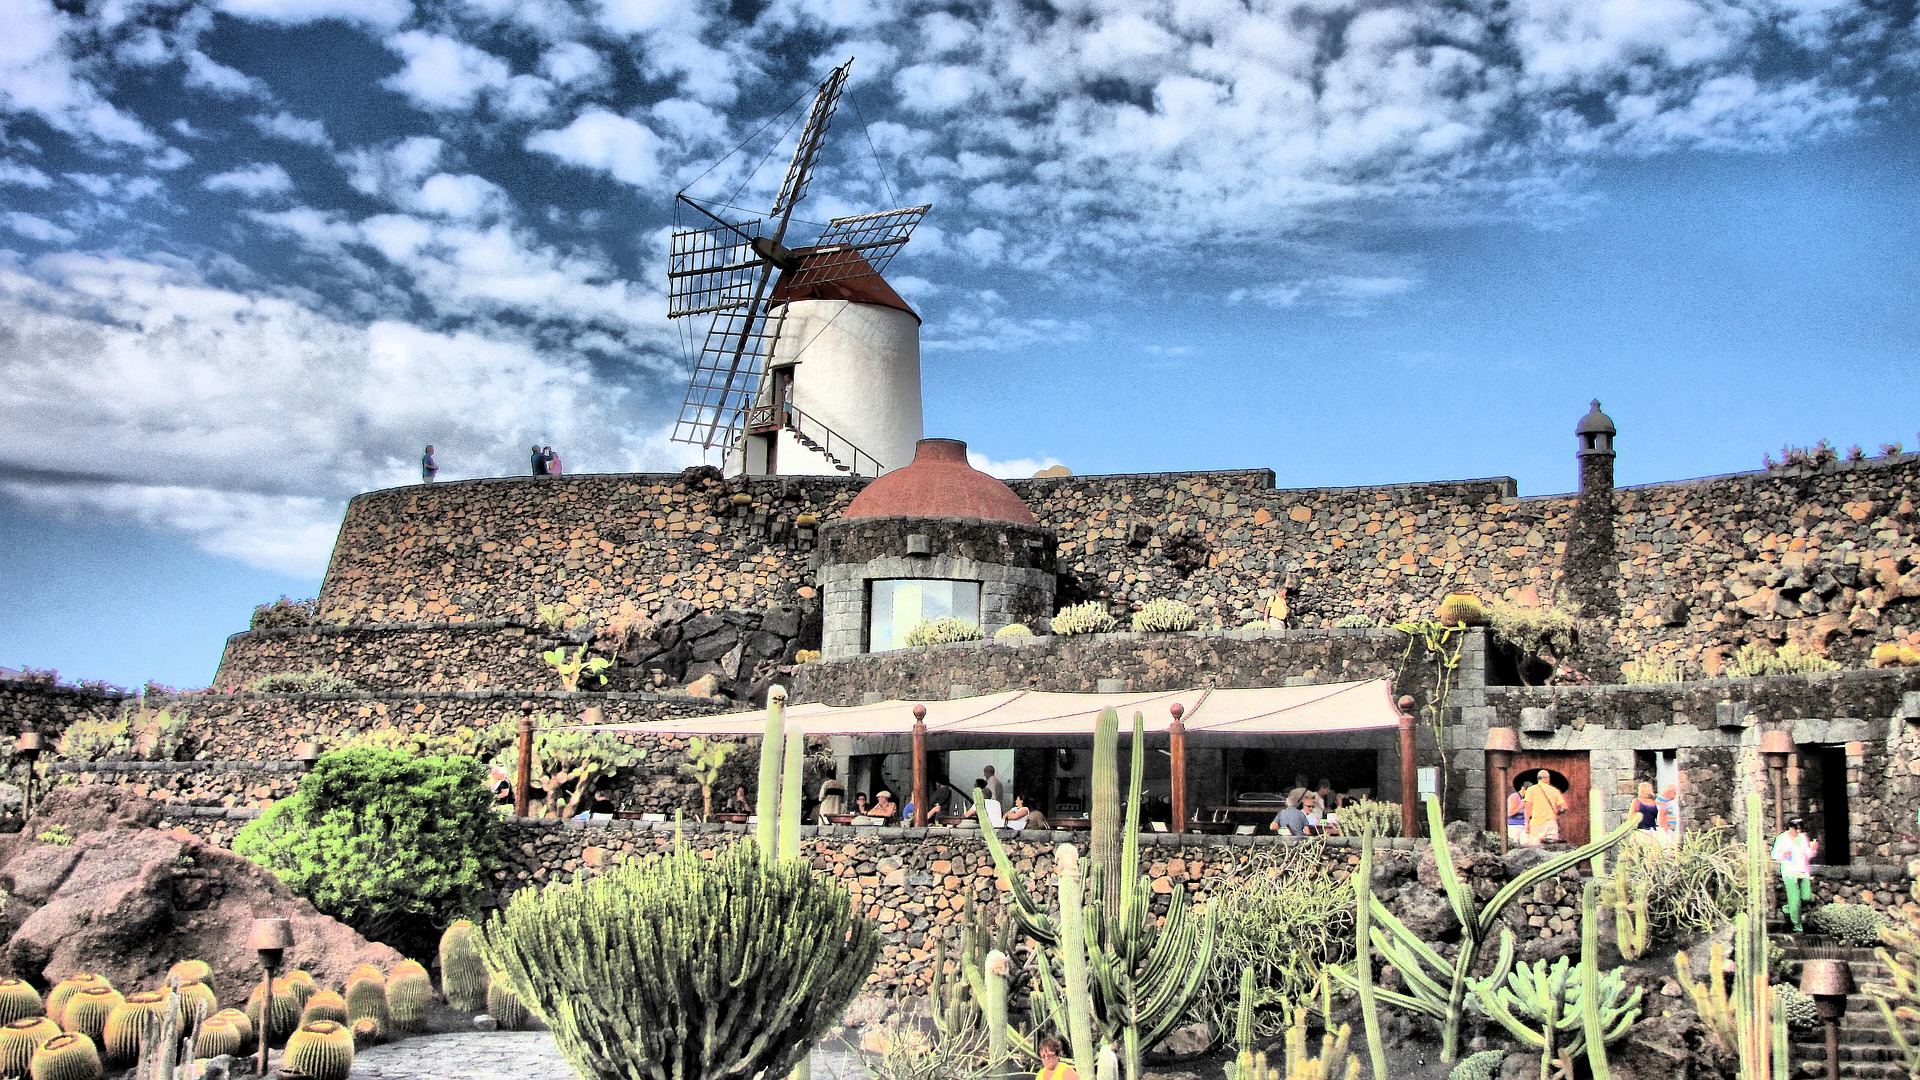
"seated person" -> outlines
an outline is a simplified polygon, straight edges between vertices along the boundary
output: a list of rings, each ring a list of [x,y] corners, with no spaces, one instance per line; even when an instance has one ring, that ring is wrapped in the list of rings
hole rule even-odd
[[[737,786],[733,794],[727,801],[725,812],[736,814],[754,814],[758,807],[749,799],[746,786],[742,784]]]
[[[868,814],[869,810],[869,796],[864,792],[856,793],[853,813],[857,815],[864,816]]]
[[[1010,829],[1015,832],[1022,832],[1032,823],[1035,816],[1025,803],[1024,796],[1016,794],[1013,801],[1013,806],[1005,812],[1003,820],[1006,828]]]
[[[877,795],[874,802],[866,810],[867,815],[878,818],[884,821],[897,817],[900,813],[900,807],[893,802],[890,792],[882,789]]]
[[[961,820],[976,820],[976,807],[983,811],[989,826],[995,828],[1001,828],[1005,826],[1004,816],[1000,803],[989,796],[985,778],[977,779],[974,788],[975,807],[969,807],[961,816]]]
[[[932,824],[951,813],[950,806],[957,798],[957,793],[945,778],[937,780],[929,797],[926,818],[928,824]]]
[[[1040,1070],[1035,1074],[1036,1080],[1081,1080],[1073,1066],[1062,1061],[1061,1056],[1064,1047],[1061,1039],[1053,1035],[1047,1035],[1040,1040],[1038,1050],[1041,1066]]]
[[[1284,835],[1297,836],[1311,835],[1307,816],[1298,806],[1288,805],[1281,809],[1270,824],[1270,830],[1278,832],[1284,831]]]

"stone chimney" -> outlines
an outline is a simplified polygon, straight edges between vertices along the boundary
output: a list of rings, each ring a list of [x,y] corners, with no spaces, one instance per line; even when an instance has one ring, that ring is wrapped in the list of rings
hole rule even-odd
[[[1579,604],[1587,617],[1603,623],[1618,615],[1617,562],[1614,528],[1614,440],[1617,430],[1596,399],[1576,428],[1580,485],[1575,507],[1570,520],[1563,576],[1567,597]]]

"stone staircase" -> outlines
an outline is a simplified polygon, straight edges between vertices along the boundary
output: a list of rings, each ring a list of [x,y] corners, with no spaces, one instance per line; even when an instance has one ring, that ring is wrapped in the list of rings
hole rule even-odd
[[[1891,977],[1872,949],[1841,946],[1834,938],[1802,933],[1787,950],[1788,964],[1796,985],[1804,960],[1814,957],[1844,959],[1849,963],[1856,988],[1839,1030],[1839,1074],[1842,1080],[1910,1080],[1906,1065],[1874,1001],[1858,988],[1869,982],[1884,983]],[[1807,1078],[1825,1077],[1824,1027],[1810,1032],[1791,1032],[1792,1076]],[[1909,1040],[1920,1040],[1920,1027],[1907,1031]]]

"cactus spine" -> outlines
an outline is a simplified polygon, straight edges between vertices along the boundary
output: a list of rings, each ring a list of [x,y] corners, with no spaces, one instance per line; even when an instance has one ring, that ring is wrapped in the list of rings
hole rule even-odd
[[[385,1039],[392,1022],[384,977],[375,969],[369,968],[363,971],[358,970],[350,976],[345,996],[350,1023],[369,1018],[375,1023],[377,1038]]]
[[[756,834],[761,852],[776,852],[778,838],[776,827],[780,811],[780,786],[785,728],[784,715],[785,689],[776,685],[768,688],[766,718],[763,730],[756,797]]]
[[[17,1018],[0,1028],[0,1075],[12,1080],[28,1077],[34,1052],[45,1042],[61,1033],[59,1026],[46,1016]]]
[[[352,1033],[346,1026],[332,1021],[314,1021],[303,1025],[289,1038],[284,1059],[286,1067],[302,1072],[316,1080],[346,1080],[351,1070],[354,1057],[354,1042]]]
[[[240,1036],[243,1049],[250,1048],[255,1041],[255,1028],[249,1016],[243,1010],[232,1008],[225,1008],[209,1019],[221,1019],[232,1027]]]
[[[1369,829],[1363,830],[1360,863],[1351,879],[1356,897],[1355,925],[1356,929],[1355,981],[1357,985],[1372,1072],[1375,1079],[1389,1076],[1372,973],[1371,883],[1376,835]]]
[[[51,1037],[34,1052],[30,1068],[30,1080],[102,1080],[104,1070],[95,1045],[84,1033],[71,1032]]]
[[[525,1028],[529,1018],[529,1012],[525,1004],[503,980],[496,979],[491,982],[488,989],[487,1012],[496,1022],[501,1030],[513,1031]]]
[[[63,1024],[66,1004],[72,996],[85,987],[110,985],[105,978],[93,973],[76,973],[63,980],[51,989],[47,998],[47,1015],[58,1024]]]
[[[402,1031],[415,1032],[423,1029],[434,998],[433,984],[424,967],[415,961],[405,960],[394,966],[388,977],[386,993],[392,1025]]]
[[[453,1008],[470,1013],[478,1012],[484,1009],[487,997],[488,973],[473,942],[473,923],[463,919],[452,922],[443,934],[439,948],[442,993]],[[344,1013],[336,1021],[344,1023],[346,1019]]]
[[[1446,893],[1464,932],[1462,942],[1450,962],[1429,943],[1407,929],[1376,895],[1368,897],[1369,921],[1380,923],[1369,932],[1375,950],[1406,979],[1407,993],[1374,988],[1374,997],[1440,1022],[1442,1033],[1441,1061],[1452,1062],[1459,1058],[1460,1032],[1471,978],[1485,946],[1499,930],[1501,962],[1485,980],[1496,985],[1506,978],[1506,965],[1511,963],[1514,935],[1498,919],[1507,906],[1539,883],[1605,853],[1626,840],[1638,827],[1631,819],[1603,837],[1541,863],[1514,877],[1482,905],[1454,868],[1437,797],[1429,795],[1426,804],[1433,856]],[[1329,966],[1329,975],[1346,986],[1356,985],[1355,976],[1340,965]],[[1595,788],[1591,797],[1598,802],[1602,794]]]
[[[208,1058],[223,1055],[237,1055],[241,1051],[245,1041],[241,1033],[230,1020],[216,1015],[202,1022],[193,1042],[192,1055],[196,1058]]]
[[[63,1019],[66,1031],[86,1034],[95,1048],[100,1045],[108,1017],[124,1000],[119,992],[105,985],[83,987],[68,1000]]]
[[[309,999],[301,1017],[302,1025],[319,1021],[330,1021],[345,1026],[348,1022],[346,1003],[342,995],[332,990],[321,990]]]
[[[44,1015],[45,1007],[40,994],[33,986],[20,979],[0,979],[0,1025],[8,1024],[15,1020]]]
[[[169,995],[163,992],[145,991],[132,994],[110,1012],[103,1028],[103,1035],[99,1048],[106,1062],[123,1065],[134,1061],[139,1055],[147,1017],[163,1011],[169,1003]]]

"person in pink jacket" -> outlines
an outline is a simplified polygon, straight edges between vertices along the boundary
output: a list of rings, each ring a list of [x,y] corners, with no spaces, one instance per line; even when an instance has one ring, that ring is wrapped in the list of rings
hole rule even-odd
[[[1796,932],[1802,932],[1801,904],[1812,900],[1810,881],[1810,862],[1817,849],[1817,843],[1804,834],[1802,818],[1796,817],[1788,821],[1786,830],[1776,840],[1772,848],[1771,856],[1779,865],[1786,896],[1786,910]]]

